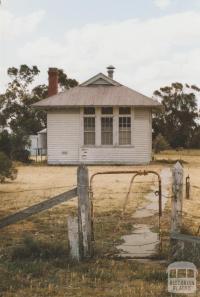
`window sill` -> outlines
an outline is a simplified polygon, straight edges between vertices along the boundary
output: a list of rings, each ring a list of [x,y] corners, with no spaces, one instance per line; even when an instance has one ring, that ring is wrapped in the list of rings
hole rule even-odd
[[[95,149],[102,148],[135,148],[135,146],[133,145],[98,145],[100,146],[94,145],[85,145],[81,146],[82,149],[93,148],[97,148]]]

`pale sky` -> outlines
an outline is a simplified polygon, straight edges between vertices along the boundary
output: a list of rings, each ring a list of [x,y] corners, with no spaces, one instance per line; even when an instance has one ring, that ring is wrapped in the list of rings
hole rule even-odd
[[[115,79],[124,84],[147,95],[151,96],[155,89],[175,81],[200,85],[200,0],[82,0],[3,0],[0,9],[0,92],[5,89],[8,79],[6,72],[7,68],[13,66],[17,67],[21,64],[37,65],[41,71],[38,83],[47,83],[47,67],[56,67],[63,68],[69,76],[81,82],[100,72],[106,73],[106,66],[113,64],[116,68]]]

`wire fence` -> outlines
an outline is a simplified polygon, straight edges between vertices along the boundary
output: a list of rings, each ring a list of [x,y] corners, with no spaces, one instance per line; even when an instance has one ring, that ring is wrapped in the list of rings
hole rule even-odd
[[[66,186],[50,187],[37,188],[27,189],[15,191],[0,191],[0,194],[14,194],[28,192],[43,191],[47,190],[62,189],[70,189],[74,187],[76,187],[76,185],[69,185],[71,186]]]
[[[78,186],[75,184],[71,184],[73,185],[65,185],[57,186],[47,187],[35,188],[25,189],[14,191],[4,191],[0,190],[0,195],[3,194],[14,194],[26,192],[37,191],[41,191],[57,189],[68,189]],[[152,181],[135,181],[134,184],[151,184],[156,183],[158,182],[154,180]],[[117,192],[113,191],[113,194],[122,194],[127,193],[127,191],[123,191]],[[137,191],[132,193],[140,193],[144,194],[150,191]],[[105,190],[105,187],[100,187],[98,184],[98,190],[103,189],[101,190]],[[106,194],[111,194],[108,192],[103,192]]]
[[[66,185],[57,186],[47,187],[35,188],[25,189],[14,191],[4,191],[0,190],[0,195],[3,194],[14,194],[28,192],[43,191],[47,190],[62,189],[70,189],[77,186],[76,184],[73,184],[68,186]],[[154,181],[147,181],[143,182],[137,181],[138,182],[134,182],[134,184],[151,184],[156,182]],[[113,194],[126,194],[128,190],[123,190],[125,191],[113,191]],[[134,191],[131,193],[138,193],[145,194],[150,192],[148,191]],[[98,190],[105,190],[105,187],[103,187],[97,186]],[[109,192],[104,192],[104,194],[112,194]]]
[[[42,191],[54,190],[59,189],[70,189],[77,186],[76,184],[73,184],[68,186],[64,185],[60,186],[44,187],[38,188],[25,189],[14,191],[0,191],[0,195],[3,194],[13,194],[29,192]],[[95,190],[99,189],[98,190],[101,195],[101,189],[103,192],[103,194],[107,195],[114,194],[112,195],[119,194],[127,194],[128,190],[129,189],[125,190],[117,191],[113,189],[109,191],[105,191],[105,187],[95,186]],[[135,191],[131,191],[131,194],[148,194],[154,192],[155,196],[157,195],[157,191],[152,191],[150,187],[148,190],[142,191],[139,190]],[[146,181],[142,182],[136,181],[138,182],[134,182],[134,184],[152,185],[158,182],[156,181]],[[162,194],[162,197],[165,198],[170,199],[174,197],[172,195],[168,195]],[[191,188],[200,190],[200,187],[196,185],[190,185]],[[183,186],[186,186],[186,184],[183,184]]]
[[[78,186],[75,184],[71,184],[73,185],[65,185],[46,187],[25,189],[14,191],[0,191],[0,196],[6,194],[14,194],[30,192],[42,191],[46,191],[63,189],[73,189],[71,188]],[[148,190],[136,190],[131,191],[131,194],[137,194],[141,195],[150,194],[155,194],[155,198],[157,195],[157,191],[156,191],[150,187],[152,186],[156,186],[158,185],[158,181],[154,179],[146,181],[134,181],[134,185],[139,185],[150,186],[146,189]],[[95,193],[95,197],[97,195],[105,194],[103,195],[113,195],[113,197],[116,195],[126,195],[128,192],[128,188],[123,190],[118,190],[114,187],[114,184],[112,184],[112,190],[111,188],[109,192],[105,187],[97,184],[94,188],[95,190],[98,189],[98,194]],[[196,231],[196,235],[199,235],[200,231],[200,215],[195,215],[191,213],[185,212],[183,212],[183,220],[188,220],[192,223],[196,220],[195,224],[197,229]],[[154,241],[142,244],[123,244],[123,247],[140,247],[144,246],[160,244],[162,242],[159,240],[155,240],[157,241]],[[200,190],[200,186],[194,184],[190,184],[191,189],[193,189],[199,192]],[[162,193],[162,198],[168,199],[172,199],[174,195],[167,194],[169,195]],[[191,199],[189,201],[192,203],[197,201],[195,201]],[[107,242],[107,244],[113,245],[114,243]],[[124,181],[120,184],[122,185],[126,184]],[[127,178],[127,187],[129,184],[129,182]],[[186,187],[186,183],[184,183],[183,186]],[[171,191],[169,188],[169,193],[171,193]],[[131,252],[128,253],[131,254]],[[145,205],[144,208],[145,210]]]
[[[76,184],[71,184],[73,185],[66,185],[47,187],[35,188],[18,190],[16,191],[0,191],[0,195],[9,194],[14,194],[30,192],[42,191],[46,191],[64,189],[70,189],[77,186]],[[96,195],[101,195],[101,194],[108,195],[118,195],[122,194],[124,195],[128,193],[128,188],[124,190],[114,190],[116,189],[105,190],[105,187],[102,187],[98,185],[95,185],[95,190],[99,189],[98,190],[98,194],[94,191],[93,196],[94,199]],[[131,191],[131,194],[138,194],[143,195],[153,193],[157,196],[157,191],[153,190],[149,187],[147,190],[143,191],[144,190],[139,190]],[[137,184],[146,186],[147,185],[154,185],[158,184],[157,180],[153,179],[150,181],[134,181],[134,185]],[[195,216],[194,214],[190,214],[186,212],[182,214],[188,217],[188,216],[193,219],[200,219],[200,216]],[[192,184],[190,184],[191,189],[195,190],[200,191],[200,186]],[[168,199],[172,199],[174,195],[166,195],[162,193],[162,198]],[[186,184],[186,183],[182,184],[185,188]],[[191,198],[189,201],[193,201]],[[113,183],[112,186],[113,188]]]

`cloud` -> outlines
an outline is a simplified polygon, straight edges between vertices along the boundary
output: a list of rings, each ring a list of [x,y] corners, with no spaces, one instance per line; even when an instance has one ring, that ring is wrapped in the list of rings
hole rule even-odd
[[[8,40],[12,40],[20,36],[23,36],[24,34],[31,33],[35,31],[42,20],[44,18],[45,12],[41,10],[33,13],[26,16],[23,16],[17,17],[9,11],[1,8],[0,13],[0,40],[4,40],[4,41]]]
[[[200,27],[200,12],[187,12],[151,19],[146,21],[133,19],[120,22],[105,24],[89,24],[81,28],[75,28],[67,31],[63,39],[59,42],[46,37],[37,39],[26,44],[22,47],[18,53],[18,58],[25,63],[34,64],[38,65],[41,69],[43,74],[42,80],[47,80],[46,69],[50,66],[55,66],[63,68],[70,76],[82,81],[96,73],[105,70],[106,65],[113,64],[116,68],[115,78],[125,84],[149,95],[157,88],[174,81],[180,81],[198,84],[200,76],[200,31],[196,29]]]
[[[171,1],[171,0],[154,0],[154,4],[159,8],[162,9],[166,9],[169,5],[170,7]]]

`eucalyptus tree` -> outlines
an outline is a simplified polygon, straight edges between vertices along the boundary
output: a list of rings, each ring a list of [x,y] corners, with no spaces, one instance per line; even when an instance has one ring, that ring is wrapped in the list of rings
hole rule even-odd
[[[177,82],[170,85],[171,86],[166,86],[159,89],[154,92],[154,97],[162,103],[163,107],[162,111],[158,112],[154,115],[153,122],[153,126],[154,138],[160,133],[165,138],[172,148],[181,147],[189,147],[191,146],[196,132],[199,128],[199,124],[198,119],[199,115],[198,112],[197,95],[200,90],[197,86],[193,85],[183,84]]]

